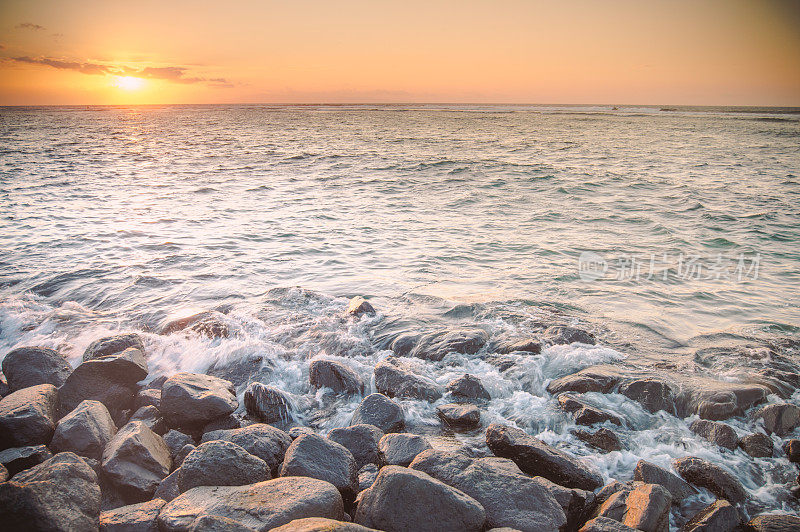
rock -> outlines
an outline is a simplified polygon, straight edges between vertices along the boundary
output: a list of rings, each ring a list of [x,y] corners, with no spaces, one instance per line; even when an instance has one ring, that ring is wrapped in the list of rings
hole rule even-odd
[[[305,518],[291,521],[290,523],[274,529],[270,532],[379,532],[374,529],[368,528],[354,523],[338,521],[324,518]]]
[[[621,522],[625,525],[644,532],[669,532],[669,511],[672,500],[668,491],[663,487],[657,484],[643,484],[638,486],[629,493],[626,500],[626,509],[625,514]]]
[[[161,508],[167,503],[162,499],[155,499],[145,502],[121,507],[100,513],[100,532],[158,532],[157,518]]]
[[[770,434],[774,433],[780,436],[784,436],[800,425],[800,407],[787,403],[782,404],[776,404],[765,406],[756,414],[756,418],[762,419],[766,431]]]
[[[383,456],[379,447],[379,443],[384,434],[381,430],[373,425],[359,424],[343,428],[334,429],[329,432],[328,437],[331,440],[345,447],[350,451],[354,458],[358,469],[362,468],[368,464],[383,465]]]
[[[55,386],[48,384],[42,384],[16,391],[0,399],[0,449],[12,447],[19,447],[50,443],[55,427],[55,407],[57,392]]]
[[[377,465],[370,463],[365,465],[360,469],[358,474],[359,492],[369,488],[376,480],[379,470]]]
[[[747,496],[746,492],[738,480],[730,473],[718,466],[696,457],[687,457],[673,461],[673,466],[684,479],[696,486],[706,488],[717,496],[736,504],[743,502]]]
[[[265,461],[249,453],[239,445],[223,440],[214,440],[202,444],[187,454],[180,467],[182,472],[178,480],[178,487],[181,492],[200,486],[231,486],[251,484],[271,479],[270,469]]]
[[[408,466],[419,453],[432,448],[429,442],[423,437],[418,435],[406,433],[394,433],[383,436],[378,444],[386,464],[391,465]]]
[[[584,330],[578,328],[567,326],[550,326],[544,332],[544,336],[547,341],[552,344],[571,344],[576,342],[586,344],[593,345],[597,342],[592,334]]]
[[[192,444],[185,444],[173,457],[173,468],[178,468],[182,465],[184,460],[190,453],[196,449],[196,446]]]
[[[249,453],[265,461],[272,471],[284,460],[285,453],[292,441],[286,432],[266,424],[253,424],[242,428],[216,431],[204,434],[202,438],[202,443],[215,440],[222,440],[234,443],[242,447]]]
[[[133,408],[135,411],[145,406],[153,406],[157,408],[160,408],[161,393],[161,389],[152,389],[146,388],[138,391],[135,397]]]
[[[12,350],[2,359],[2,370],[7,380],[9,391],[14,392],[25,388],[42,384],[49,384],[59,387],[63,384],[73,369],[65,357],[53,349],[32,347],[25,347]]]
[[[624,525],[616,520],[605,517],[596,517],[585,524],[578,532],[636,532],[636,530]]]
[[[483,506],[486,514],[486,527],[508,527],[522,531],[558,530],[568,521],[560,503],[544,485],[525,475],[509,460],[494,458],[470,458],[459,453],[433,450],[428,450],[418,455],[411,464],[411,469],[422,471],[431,477],[463,492],[477,501]],[[497,463],[502,460],[508,464]]]
[[[293,440],[303,435],[310,434],[317,434],[311,427],[301,426],[295,426],[288,430],[289,437]]]
[[[291,418],[289,413],[290,409],[290,402],[285,393],[273,387],[265,385],[259,382],[252,382],[245,391],[244,396],[244,402],[247,413],[255,419],[265,423],[284,422],[288,422]]]
[[[606,517],[620,522],[624,519],[627,508],[626,504],[627,498],[633,489],[633,486],[613,493],[599,505],[595,513],[595,517]]]
[[[381,530],[406,530],[419,532],[449,530],[456,530],[465,532],[482,530],[486,517],[483,507],[475,500],[462,492],[439,481],[422,472],[396,466],[387,466],[382,468],[374,484],[361,494],[354,519],[356,523]]]
[[[405,426],[405,418],[401,407],[396,403],[384,395],[379,393],[375,393],[367,396],[359,405],[354,412],[349,426],[360,424],[370,424],[375,426],[385,433],[402,431]]]
[[[268,380],[274,371],[274,364],[270,359],[258,354],[251,353],[249,354],[243,354],[232,359],[217,360],[213,365],[206,370],[205,374],[223,379],[231,382],[237,389],[246,384],[257,381],[262,382]]]
[[[358,491],[358,469],[352,454],[342,445],[317,435],[304,435],[293,441],[286,452],[280,474],[284,476],[300,476],[314,478],[331,483],[341,492],[345,502],[352,501]]]
[[[725,532],[736,530],[741,523],[741,519],[738,512],[735,507],[725,500],[716,500],[715,502],[707,506],[694,515],[691,520],[684,525],[681,529],[682,532]]]
[[[7,481],[10,475],[9,476],[9,471],[6,469],[4,465],[0,464],[0,483]]]
[[[496,456],[512,459],[525,473],[542,476],[562,486],[592,491],[602,485],[602,479],[600,475],[581,462],[561,451],[529,435],[522,430],[507,426],[493,424],[487,429],[486,436],[487,445]]]
[[[768,458],[773,456],[773,443],[771,438],[765,434],[761,433],[752,433],[741,438],[738,443],[738,446],[751,456],[759,458]]]
[[[481,329],[461,329],[452,331],[433,333],[422,336],[408,355],[415,357],[433,361],[440,361],[448,354],[453,352],[473,355],[487,343],[488,335]]]
[[[195,520],[190,530],[192,532],[255,532],[255,529],[244,525],[227,517],[205,515]]]
[[[337,489],[328,482],[306,477],[285,477],[243,486],[200,487],[189,490],[164,506],[159,515],[159,524],[162,532],[189,532],[197,521],[205,516],[226,518],[259,531],[267,531],[297,519],[308,517],[323,517],[341,521],[344,515],[342,498]]]
[[[356,296],[351,299],[345,312],[345,315],[353,316],[370,315],[375,315],[375,310],[371,304],[361,296]]]
[[[555,499],[562,508],[566,516],[567,522],[563,529],[568,530],[574,530],[589,518],[589,512],[596,507],[596,498],[593,492],[583,490],[567,488],[554,483],[538,475],[532,479],[547,490]],[[519,475],[525,475],[511,460],[501,458],[492,457],[483,459],[494,467],[499,469],[502,462],[502,468]]]
[[[438,385],[432,380],[414,373],[405,362],[392,356],[376,364],[374,371],[375,386],[378,391],[390,397],[403,397],[424,400],[433,402],[442,397],[442,392]]]
[[[105,475],[124,497],[139,502],[151,498],[159,484],[170,472],[172,463],[169,449],[161,438],[141,422],[131,422],[120,429],[107,445],[102,456],[102,468]]]
[[[142,407],[132,414],[128,421],[140,421],[157,434],[162,435],[166,433],[167,429],[165,421],[161,416],[160,412],[155,406],[146,406]]]
[[[44,445],[39,445],[35,446],[30,446],[15,448],[11,448],[0,451],[0,463],[5,467],[7,477],[13,476],[22,471],[35,466],[53,457],[49,449]]]
[[[634,480],[648,484],[657,484],[662,486],[669,491],[672,498],[673,503],[679,505],[686,498],[696,494],[697,490],[681,478],[675,475],[663,468],[641,459],[634,470]]]
[[[43,530],[68,532],[98,530],[101,494],[96,473],[80,458],[72,453],[61,453],[40,464],[19,473],[11,480],[0,484],[0,522],[5,530]]]
[[[540,341],[534,338],[529,338],[527,339],[519,340],[515,342],[508,343],[497,349],[497,353],[506,354],[517,352],[524,352],[534,354],[541,354],[542,346]]]
[[[572,392],[581,393],[592,392],[609,393],[623,378],[615,368],[604,366],[593,366],[569,375],[555,379],[547,385],[547,391],[554,395],[564,392]]]
[[[59,390],[58,397],[58,416],[63,416],[73,410],[84,400],[96,400],[104,403],[116,422],[121,422],[124,410],[131,410],[137,389],[136,383],[146,378],[148,373],[147,364],[141,350],[134,348],[129,348],[121,352],[90,359],[80,364],[69,376]]]
[[[605,428],[601,428],[593,432],[577,429],[570,432],[577,438],[591,446],[605,452],[619,451],[623,450],[622,443],[614,432]]]
[[[231,414],[218,418],[206,424],[202,429],[202,433],[211,432],[217,430],[224,430],[241,428],[242,424],[235,412]]]
[[[363,394],[365,386],[363,381],[359,375],[352,369],[342,363],[330,360],[318,359],[312,361],[309,366],[309,376],[310,384],[317,388],[330,388],[336,393]]]
[[[224,314],[214,311],[205,311],[187,317],[174,320],[166,324],[164,328],[161,332],[162,335],[170,334],[188,329],[198,334],[212,339],[217,338],[229,338],[231,333]]]
[[[479,401],[490,400],[490,395],[483,385],[479,378],[469,374],[466,374],[453,380],[447,385],[447,389],[456,401]]]
[[[717,445],[731,450],[735,450],[738,444],[738,436],[732,427],[724,423],[709,420],[697,419],[690,426],[690,430],[707,440]]]
[[[160,411],[171,428],[199,428],[218,418],[232,413],[238,405],[231,383],[222,379],[205,375],[190,373],[179,373],[167,379],[162,386]]]
[[[744,530],[748,532],[795,532],[800,530],[800,519],[797,515],[783,514],[762,514],[752,519],[744,526]]]
[[[480,426],[481,417],[479,409],[475,406],[470,404],[448,404],[438,406],[436,410],[437,414],[445,426],[455,431],[464,430],[472,430]]]
[[[790,462],[796,463],[800,463],[800,440],[796,439],[791,439],[784,442],[783,449],[788,458]],[[769,441],[769,450],[770,452],[769,457],[772,453],[772,441],[767,437]]]
[[[672,415],[676,415],[675,395],[670,385],[663,381],[652,378],[645,379],[637,379],[622,384],[619,388],[619,393],[639,403],[649,412],[654,413],[663,410]]]
[[[171,456],[175,457],[182,448],[186,445],[194,445],[195,441],[192,437],[183,433],[173,429],[168,431],[163,435],[163,439],[170,451]]]
[[[0,373],[0,398],[4,397],[10,393],[10,392],[7,381],[5,376],[1,371]]]
[[[694,379],[689,381],[677,398],[677,413],[679,417],[685,417],[696,414],[702,419],[721,421],[736,415],[742,415],[747,408],[764,401],[769,391],[765,386],[745,383],[727,382]]]
[[[102,338],[91,343],[85,351],[82,357],[82,361],[87,361],[89,360],[119,353],[129,348],[134,348],[144,353],[145,349],[141,337],[135,333],[127,333],[118,335]]]
[[[587,403],[581,399],[571,394],[562,394],[558,396],[558,402],[563,410],[573,414],[576,423],[580,425],[591,425],[608,421],[616,425],[622,425],[622,420],[617,416],[601,410]]]
[[[179,479],[182,472],[179,467],[177,468],[160,482],[158,487],[153,495],[153,499],[161,499],[168,502],[178,497],[181,493],[178,486]]]

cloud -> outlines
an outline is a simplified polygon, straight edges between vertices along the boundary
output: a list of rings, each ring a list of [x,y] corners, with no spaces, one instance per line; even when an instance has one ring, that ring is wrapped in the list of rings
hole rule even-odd
[[[36,31],[43,30],[47,29],[45,27],[38,24],[36,24],[28,22],[23,22],[25,23],[20,23],[15,26],[16,29],[26,29]]]

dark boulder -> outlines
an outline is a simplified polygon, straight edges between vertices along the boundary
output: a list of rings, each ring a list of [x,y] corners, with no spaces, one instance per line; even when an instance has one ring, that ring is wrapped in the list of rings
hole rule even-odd
[[[800,528],[800,519],[797,515],[785,514],[762,514],[750,520],[742,529],[746,532],[797,532]]]
[[[10,477],[15,475],[21,471],[31,468],[53,457],[49,449],[44,445],[38,445],[36,446],[31,446],[15,448],[11,448],[0,451],[0,462],[6,470],[6,474]]]
[[[322,359],[312,360],[309,366],[309,380],[311,385],[317,388],[328,388],[337,393],[363,394],[365,386],[363,380],[356,372],[346,365],[336,361]]]
[[[575,437],[591,446],[604,452],[620,451],[624,449],[617,435],[611,430],[605,428],[601,428],[593,432],[577,429],[571,432]]]
[[[231,383],[222,379],[201,374],[187,373],[178,373],[165,381],[162,387],[160,411],[171,428],[178,428],[197,429],[216,419],[227,415],[234,411],[238,405]]]
[[[173,429],[168,431],[163,435],[163,439],[170,451],[171,456],[174,458],[183,447],[187,445],[194,445],[195,441],[192,437],[188,435]]]
[[[173,457],[173,468],[176,469],[180,467],[183,463],[184,459],[193,451],[197,448],[194,444],[185,444]]]
[[[481,329],[462,329],[452,331],[427,334],[421,337],[409,354],[411,356],[433,361],[440,361],[449,353],[475,354],[487,343],[488,335]]]
[[[143,353],[145,351],[143,342],[140,336],[135,333],[127,333],[118,335],[102,338],[91,343],[84,352],[82,357],[82,361],[87,361],[89,360],[119,353],[129,348],[133,348],[137,349]]]
[[[157,407],[151,406],[143,406],[132,414],[128,421],[128,422],[139,421],[143,422],[145,425],[158,435],[162,436],[166,433],[167,429],[166,423]]]
[[[145,406],[153,406],[159,409],[161,398],[161,388],[155,389],[145,388],[138,391],[135,397],[133,408],[135,410]]]
[[[331,483],[341,492],[345,502],[352,501],[358,491],[358,469],[352,454],[342,445],[317,435],[304,435],[293,441],[286,452],[280,474],[284,476],[298,476],[314,478]]]
[[[581,393],[592,392],[609,393],[623,378],[621,374],[614,368],[606,366],[594,366],[569,375],[555,379],[547,385],[547,391],[554,395],[564,392],[572,392]]]
[[[562,486],[592,491],[602,485],[602,479],[600,475],[578,460],[555,448],[550,446],[519,429],[504,425],[492,424],[486,431],[486,441],[489,448],[497,456],[513,460],[525,473],[542,476]]]
[[[351,419],[350,426],[361,424],[370,424],[375,426],[385,433],[402,431],[405,426],[405,419],[402,408],[396,403],[384,395],[379,393],[375,393],[364,398],[355,410]]]
[[[444,425],[454,431],[467,430],[473,430],[480,426],[481,417],[480,411],[475,405],[467,404],[445,404],[437,407],[436,412]]]
[[[736,450],[738,443],[738,437],[734,429],[729,425],[720,422],[702,419],[697,419],[691,423],[690,430],[707,440],[717,445],[732,450]]]
[[[256,530],[230,518],[219,516],[204,515],[193,522],[190,532],[254,532]]]
[[[19,447],[50,443],[55,427],[55,407],[57,395],[57,389],[52,384],[41,384],[14,392],[0,399],[0,449],[12,447]]]
[[[100,514],[100,532],[158,532],[158,527],[157,518],[161,508],[167,503],[162,499],[155,499],[145,502],[121,507],[111,510],[105,511]]]
[[[11,480],[0,484],[0,522],[5,530],[43,530],[68,532],[98,530],[101,494],[96,473],[83,460],[73,453],[61,453],[40,464],[19,473]]]
[[[702,419],[721,421],[736,415],[741,415],[750,407],[764,401],[769,391],[765,386],[747,383],[723,382],[704,379],[690,379],[676,399],[678,417],[685,417],[696,414]]]
[[[782,448],[790,462],[796,463],[800,463],[800,440],[796,439],[790,439],[784,443]],[[772,442],[770,438],[769,443],[770,456],[771,456],[772,446]]]
[[[479,378],[469,374],[466,374],[453,380],[447,385],[447,389],[456,401],[488,401],[491,397]]]
[[[544,332],[544,336],[545,340],[552,344],[571,344],[576,342],[585,344],[594,345],[596,342],[594,335],[584,330],[578,328],[567,326],[560,325],[548,327]]]
[[[383,465],[383,457],[379,447],[379,443],[384,434],[381,430],[373,425],[359,424],[343,428],[339,428],[331,430],[328,435],[329,439],[343,446],[349,450],[355,459],[357,468],[360,469],[368,464]]]
[[[297,519],[308,517],[323,517],[341,521],[344,513],[341,495],[335,487],[327,482],[312,478],[296,477],[285,477],[243,486],[197,487],[186,492],[165,505],[158,516],[160,530],[167,532],[191,532],[199,520],[207,516],[224,518],[259,531],[267,531]]]
[[[0,464],[0,483],[7,481],[10,475],[9,476],[9,471],[6,469],[4,465]]]
[[[747,494],[740,482],[730,473],[718,466],[699,458],[693,457],[687,457],[673,461],[673,467],[684,479],[696,486],[706,488],[718,497],[728,500],[732,503],[737,504],[745,501]]]
[[[727,532],[735,530],[741,523],[741,518],[737,509],[726,500],[717,500],[696,513],[681,529],[682,532]]]
[[[290,523],[274,529],[270,532],[380,532],[373,529],[369,528],[353,523],[340,521],[324,518],[305,518],[291,521]]]
[[[625,513],[621,522],[625,525],[644,532],[669,532],[669,512],[672,501],[670,494],[665,488],[657,484],[643,484],[634,488],[627,496],[625,504]]]
[[[766,431],[770,434],[774,433],[780,436],[785,436],[798,426],[800,426],[800,407],[789,403],[774,404],[763,407],[756,415],[756,419],[762,419]]]
[[[153,499],[161,499],[168,502],[178,497],[181,493],[178,484],[181,473],[180,468],[177,468],[160,482],[153,496]]]
[[[367,300],[360,296],[356,296],[351,299],[345,312],[345,315],[350,316],[375,315],[375,309]]]
[[[558,396],[558,402],[560,406],[565,412],[572,413],[577,424],[582,425],[591,425],[608,421],[616,425],[623,425],[622,420],[617,416],[599,409],[591,405],[575,395],[566,393]]]
[[[202,436],[202,443],[215,440],[222,440],[234,443],[242,447],[249,453],[265,461],[272,471],[284,460],[285,453],[292,441],[286,432],[266,424],[253,424],[246,427],[237,429],[221,430],[207,433]]]
[[[748,454],[753,457],[766,458],[772,457],[773,453],[773,442],[771,438],[765,434],[761,433],[752,433],[741,438],[738,443],[738,446]]]
[[[131,422],[120,429],[106,446],[102,456],[102,468],[105,475],[126,499],[137,503],[151,498],[159,484],[170,472],[172,463],[169,450],[161,437],[156,434],[141,422]]]
[[[379,447],[385,462],[388,465],[408,466],[419,453],[432,448],[429,442],[423,437],[418,435],[406,433],[391,433],[382,437],[379,443]]]
[[[165,335],[180,331],[189,330],[206,337],[211,338],[228,338],[231,334],[230,328],[224,314],[216,311],[205,311],[187,317],[174,320],[166,324],[160,334]]]
[[[675,394],[670,384],[664,381],[653,378],[637,379],[623,383],[619,388],[619,393],[637,402],[641,405],[649,412],[654,413],[663,410],[668,413],[674,415],[676,414],[675,398]]]
[[[183,460],[180,467],[181,473],[178,479],[178,487],[181,492],[200,486],[230,486],[251,484],[271,479],[270,468],[265,461],[249,453],[242,447],[231,442],[220,440],[214,440],[202,444],[190,452]]]
[[[287,422],[291,419],[290,413],[291,405],[289,398],[284,392],[273,387],[265,385],[259,382],[252,382],[247,388],[244,393],[244,403],[247,413],[256,420],[266,423]]]
[[[585,524],[578,532],[637,532],[636,530],[625,525],[616,520],[605,517],[596,517]]]
[[[379,468],[376,464],[368,463],[360,469],[358,474],[359,492],[369,488],[377,478],[379,472]]]
[[[436,383],[432,380],[414,373],[406,362],[394,357],[390,357],[376,364],[374,371],[375,386],[378,391],[389,397],[400,397],[418,399],[433,402],[442,397],[442,391]]]
[[[503,344],[496,350],[498,353],[505,354],[519,352],[535,354],[540,354],[542,349],[542,345],[540,341],[534,338],[529,338]]]
[[[681,478],[675,475],[663,468],[641,459],[634,470],[634,480],[648,484],[657,484],[662,486],[669,491],[674,504],[679,504],[686,498],[696,494],[697,490]]]
[[[2,359],[2,370],[7,380],[9,391],[14,392],[25,388],[42,384],[51,384],[57,387],[61,386],[73,370],[65,356],[52,349],[32,347],[25,347],[12,350]]]
[[[304,426],[295,426],[288,430],[287,432],[290,438],[293,440],[303,435],[310,434],[316,434],[316,431],[310,427]]]
[[[448,530],[467,532],[477,532],[482,530],[486,517],[483,507],[474,499],[461,491],[431,477],[425,473],[397,466],[387,466],[382,468],[374,484],[361,494],[354,520],[357,524],[382,530],[404,530],[420,532]]]

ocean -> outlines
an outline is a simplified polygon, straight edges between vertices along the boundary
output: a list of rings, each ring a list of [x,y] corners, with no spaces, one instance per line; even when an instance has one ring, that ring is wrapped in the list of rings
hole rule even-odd
[[[334,408],[321,409],[322,396],[308,384],[308,359],[321,356],[344,361],[370,382],[374,365],[389,354],[387,340],[398,335],[464,327],[484,329],[490,340],[477,354],[451,354],[442,361],[412,360],[416,370],[442,385],[466,371],[479,376],[493,397],[483,414],[484,422],[511,422],[595,462],[606,479],[629,479],[640,457],[665,466],[688,451],[734,470],[752,496],[752,510],[796,510],[796,503],[774,487],[792,482],[797,470],[783,457],[761,461],[710,446],[675,416],[651,414],[619,394],[593,394],[595,403],[626,414],[631,426],[619,430],[627,449],[603,455],[576,444],[569,431],[574,425],[544,388],[553,379],[598,363],[737,381],[752,366],[742,362],[741,349],[765,348],[793,364],[800,363],[800,109],[571,106],[328,105],[320,106],[231,105],[227,106],[49,107],[0,109],[0,358],[16,346],[56,347],[77,366],[87,345],[101,336],[134,330],[144,337],[151,379],[179,371],[205,371],[257,355],[270,367],[265,381],[295,397],[294,421],[325,431],[347,424],[359,398],[339,399]],[[540,356],[521,357],[511,375],[488,362],[492,344],[536,335],[555,322],[583,328],[595,334],[598,343],[548,346]],[[158,334],[170,320],[216,309],[232,333],[220,339],[189,333]],[[406,415],[420,431],[439,439],[435,404],[402,399]],[[359,320],[341,318],[348,299],[364,295],[379,313]],[[456,441],[479,452],[481,435],[455,435]],[[752,428],[744,417],[729,421],[742,435]],[[769,402],[800,402],[798,393]]]

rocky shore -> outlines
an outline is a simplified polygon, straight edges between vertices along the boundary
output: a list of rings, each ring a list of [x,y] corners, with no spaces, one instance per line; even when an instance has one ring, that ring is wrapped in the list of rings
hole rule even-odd
[[[336,410],[340,396],[361,399],[346,423],[330,430],[321,429],[310,414],[297,423],[297,399],[259,373],[261,361],[248,359],[200,373],[179,373],[152,378],[143,337],[135,332],[98,339],[87,348],[76,368],[59,351],[41,347],[18,347],[3,357],[0,390],[0,525],[5,530],[122,531],[479,531],[650,532],[781,531],[800,530],[800,516],[784,512],[760,512],[752,493],[728,467],[688,453],[665,467],[641,458],[631,466],[627,478],[608,478],[584,452],[547,442],[547,436],[519,428],[522,424],[489,422],[492,395],[478,376],[463,371],[444,386],[418,370],[415,359],[441,365],[453,353],[480,360],[510,375],[551,345],[596,344],[592,333],[566,324],[550,324],[534,337],[497,341],[479,327],[375,337],[375,349],[391,351],[373,367],[370,381],[338,357],[308,359],[308,386],[318,392],[322,406],[306,410]],[[599,455],[624,452],[627,443],[618,433],[634,425],[627,410],[610,411],[591,399],[597,395],[617,396],[649,414],[674,418],[718,452],[735,453],[750,467],[767,470],[778,460],[800,464],[800,408],[790,400],[800,384],[795,363],[776,352],[747,354],[747,379],[724,381],[705,376],[659,373],[599,363],[549,381],[542,394],[578,427],[571,430],[575,442]],[[161,334],[193,334],[222,339],[234,334],[222,313],[211,311],[166,324]],[[432,405],[441,424],[435,435],[415,424],[402,404],[408,400]],[[351,300],[340,320],[351,325],[376,313],[370,302],[357,296]],[[795,510],[800,492],[796,477],[772,496]],[[476,445],[461,445],[456,435],[468,435]]]

